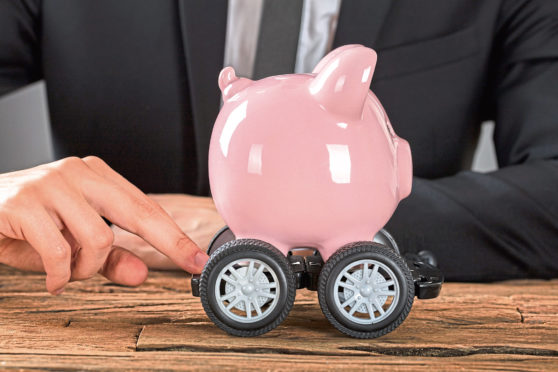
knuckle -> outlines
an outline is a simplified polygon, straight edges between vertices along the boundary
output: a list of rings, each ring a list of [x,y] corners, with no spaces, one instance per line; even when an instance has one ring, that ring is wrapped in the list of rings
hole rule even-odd
[[[51,258],[55,261],[63,261],[69,258],[70,256],[70,249],[68,245],[66,244],[60,243],[55,245],[54,245],[50,253]]]
[[[97,156],[91,155],[83,158],[83,162],[93,167],[103,167],[107,166],[106,162],[99,157]]]
[[[65,179],[64,175],[71,175],[77,173],[83,172],[86,167],[84,163],[80,158],[76,157],[69,157],[60,160],[52,164],[50,168],[53,172],[52,176],[60,177],[58,179]]]
[[[114,242],[114,234],[111,229],[107,226],[106,228],[102,228],[97,230],[93,232],[92,237],[90,243],[93,248],[99,250],[103,250],[103,251],[107,250],[111,248]]]
[[[82,162],[80,158],[79,157],[71,156],[73,157],[68,157],[60,160],[56,162],[57,168],[62,169],[74,169],[81,166]]]

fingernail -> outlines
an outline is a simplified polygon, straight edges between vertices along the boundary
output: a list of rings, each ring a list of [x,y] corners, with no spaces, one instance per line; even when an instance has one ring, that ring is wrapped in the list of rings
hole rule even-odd
[[[59,289],[54,292],[54,296],[55,294],[56,296],[62,294],[64,292],[65,288],[66,287],[63,287]]]
[[[198,252],[197,252],[194,259],[194,264],[195,262],[196,266],[203,268],[207,262],[209,258],[208,255],[201,251],[200,251]]]

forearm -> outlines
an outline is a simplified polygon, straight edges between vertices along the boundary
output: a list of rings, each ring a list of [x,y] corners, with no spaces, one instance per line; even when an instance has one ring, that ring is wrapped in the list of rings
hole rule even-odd
[[[483,281],[530,277],[545,278],[558,276],[558,197],[556,191],[558,187],[558,160],[546,160],[512,166],[487,174],[464,172],[454,176],[436,180],[415,179],[413,192],[410,197],[402,202],[387,226],[397,240],[402,250],[415,252],[424,249],[433,250],[448,280]]]

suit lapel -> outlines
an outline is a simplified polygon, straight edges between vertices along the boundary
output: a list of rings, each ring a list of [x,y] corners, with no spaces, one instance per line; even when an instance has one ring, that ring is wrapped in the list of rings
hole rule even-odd
[[[361,44],[365,46],[375,48],[377,40],[380,36],[385,20],[391,7],[396,1],[392,0],[346,0],[342,2],[340,10],[337,29],[333,44],[333,48],[348,44]]]
[[[225,44],[228,0],[213,0],[209,1],[187,0],[179,0],[179,13],[183,45],[185,54],[196,141],[196,149],[198,169],[198,193],[208,194],[209,190],[207,162],[209,143],[212,127],[219,110],[220,100],[220,93],[217,83],[218,75],[223,66],[224,50]]]

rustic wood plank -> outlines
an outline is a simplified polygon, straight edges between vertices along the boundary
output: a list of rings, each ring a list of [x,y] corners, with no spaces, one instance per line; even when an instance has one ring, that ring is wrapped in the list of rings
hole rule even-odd
[[[487,284],[445,283],[441,297],[435,300],[416,301],[408,320],[395,332],[376,340],[358,340],[345,337],[330,326],[321,313],[315,292],[299,291],[294,307],[286,322],[275,330],[259,338],[232,338],[208,321],[198,298],[191,297],[188,278],[182,273],[151,273],[146,284],[138,288],[116,286],[99,277],[83,282],[71,283],[63,296],[53,297],[45,292],[43,274],[26,273],[0,266],[0,368],[158,369],[241,368],[246,369],[337,369],[341,367],[412,370],[424,368],[455,369],[548,370],[558,365],[558,281],[519,281]]]
[[[192,351],[229,350],[240,352],[255,350],[271,352],[281,348],[280,352],[286,354],[343,355],[373,354],[388,355],[418,355],[431,356],[467,355],[482,349],[488,353],[493,349],[510,354],[541,355],[550,354],[558,356],[558,324],[539,325],[521,322],[521,317],[510,297],[471,298],[452,301],[452,297],[429,301],[418,301],[406,322],[394,332],[376,340],[356,340],[344,336],[331,327],[321,314],[315,293],[302,291],[304,301],[298,299],[287,321],[275,330],[258,338],[244,338],[232,339],[213,325],[202,322],[158,324],[146,325],[138,340],[138,350],[188,350]]]
[[[35,352],[56,350],[60,352],[75,351],[89,352],[108,351],[135,351],[137,338],[143,327],[125,323],[103,322],[70,322],[62,319],[58,321],[53,320],[35,319],[26,320],[10,319],[10,322],[0,321],[0,334],[4,337],[0,337],[0,352],[6,350],[27,352],[31,350]]]
[[[376,358],[357,356],[348,357],[330,356],[325,358],[321,356],[254,354],[248,356],[232,353],[206,353],[202,356],[196,354],[181,352],[108,353],[95,355],[75,354],[60,354],[47,353],[30,355],[0,352],[0,369],[12,368],[61,370],[70,368],[84,370],[108,370],[112,371],[129,370],[212,370],[235,371],[240,369],[249,371],[258,370],[299,370],[303,371],[342,370],[405,371],[430,370],[439,370],[452,371],[456,370],[499,371],[550,371],[556,369],[556,357],[538,357],[518,355],[474,355],[463,357],[434,358],[416,357],[403,359],[398,357],[380,357]]]

